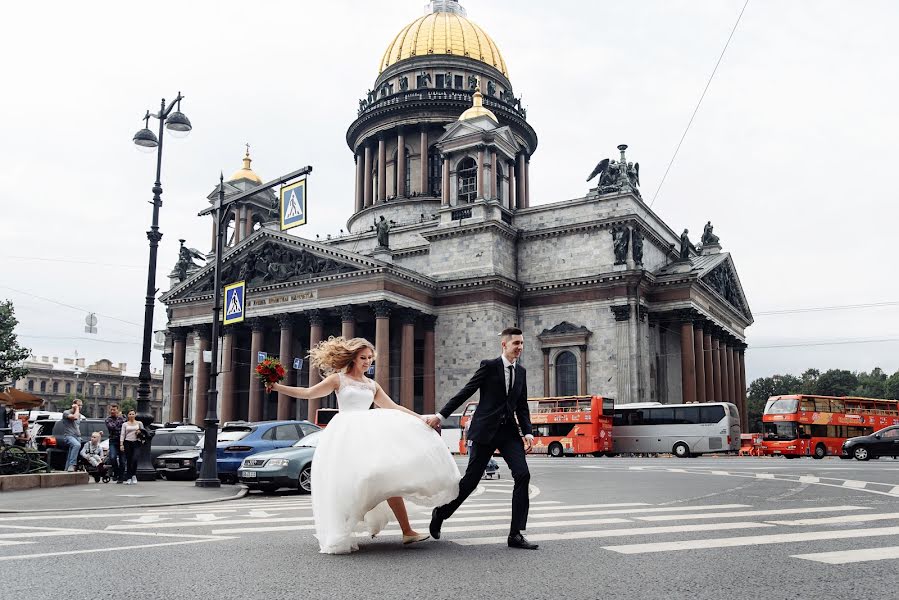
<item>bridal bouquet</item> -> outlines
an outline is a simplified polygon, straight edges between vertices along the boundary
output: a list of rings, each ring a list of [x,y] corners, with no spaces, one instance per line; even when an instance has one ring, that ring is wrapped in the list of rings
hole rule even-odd
[[[268,391],[274,383],[278,383],[285,378],[285,370],[283,366],[277,358],[266,358],[256,366],[256,375],[266,388]]]

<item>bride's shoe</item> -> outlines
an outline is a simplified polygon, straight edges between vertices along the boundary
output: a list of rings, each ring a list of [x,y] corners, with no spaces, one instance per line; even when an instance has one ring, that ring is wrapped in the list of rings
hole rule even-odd
[[[429,539],[431,535],[423,534],[417,534],[415,535],[411,535],[409,536],[403,535],[402,540],[403,545],[408,545],[423,541]]]

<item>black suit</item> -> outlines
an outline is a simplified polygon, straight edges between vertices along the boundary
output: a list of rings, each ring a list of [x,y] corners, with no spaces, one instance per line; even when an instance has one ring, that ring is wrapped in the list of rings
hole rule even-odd
[[[526,370],[518,364],[515,368],[512,388],[507,394],[503,358],[482,361],[479,368],[470,380],[439,412],[446,419],[477,391],[480,391],[480,399],[468,431],[470,459],[466,471],[459,484],[459,495],[455,500],[435,510],[441,520],[448,519],[477,486],[494,451],[499,450],[510,469],[514,480],[511,531],[516,532],[526,529],[529,504],[528,491],[530,477],[521,436],[532,433],[527,403]]]

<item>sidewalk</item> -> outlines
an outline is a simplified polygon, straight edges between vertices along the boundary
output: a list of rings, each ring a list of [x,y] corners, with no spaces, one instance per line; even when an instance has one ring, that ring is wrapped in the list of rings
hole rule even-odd
[[[0,514],[65,511],[76,510],[116,509],[200,504],[238,499],[247,494],[247,489],[239,485],[223,485],[218,488],[206,488],[196,487],[193,481],[174,481],[158,480],[151,482],[141,482],[136,485],[127,485],[111,483],[90,483],[82,485],[52,488],[38,488],[0,493]]]

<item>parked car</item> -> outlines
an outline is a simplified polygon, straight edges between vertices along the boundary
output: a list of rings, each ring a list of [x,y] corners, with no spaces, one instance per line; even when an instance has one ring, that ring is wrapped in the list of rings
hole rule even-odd
[[[237,472],[244,458],[265,451],[291,446],[308,434],[322,429],[308,421],[292,421],[273,421],[250,423],[234,423],[226,425],[219,431],[217,438],[217,471],[220,479],[226,483],[236,483],[238,479]],[[202,456],[197,459],[197,471],[202,467]]]
[[[39,451],[47,451],[47,463],[55,470],[64,470],[68,449],[57,446],[57,437],[61,435],[63,424],[61,419],[50,419],[37,420],[34,437],[36,446]],[[92,433],[96,431],[100,431],[103,441],[108,440],[108,433],[104,419],[85,418],[79,421],[79,428],[81,445],[89,441]]]
[[[197,478],[199,473],[198,461],[202,450],[202,442],[198,442],[196,446],[192,448],[160,455],[152,461],[157,474],[166,479],[173,480],[178,479],[193,480]]]
[[[300,493],[311,493],[311,472],[313,456],[322,432],[313,432],[308,434],[291,447],[257,453],[244,459],[238,471],[238,480],[252,490],[260,490],[266,493],[271,493],[281,488],[289,488],[298,489]]]
[[[895,458],[899,455],[899,426],[891,426],[868,435],[850,438],[843,442],[842,455],[852,457],[860,461],[866,461],[872,458],[878,458],[882,456],[891,456]]]

